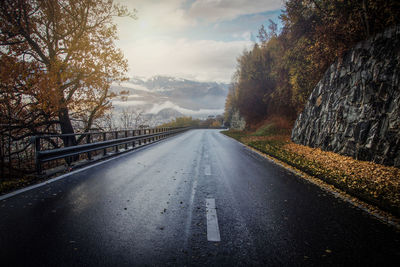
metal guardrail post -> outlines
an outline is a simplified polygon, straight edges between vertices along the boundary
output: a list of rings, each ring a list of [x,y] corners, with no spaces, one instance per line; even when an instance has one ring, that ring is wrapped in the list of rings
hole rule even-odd
[[[118,145],[116,145],[115,148],[115,153],[118,153],[119,151]],[[118,139],[118,131],[115,131],[115,139]]]
[[[125,138],[128,137],[128,132],[129,131],[125,130]],[[128,148],[128,143],[126,143],[125,146],[125,150],[129,149]]]
[[[135,139],[132,143],[132,148],[135,148],[135,141],[136,143]],[[132,135],[134,138],[135,134],[135,130],[132,130]]]
[[[107,148],[104,148],[103,153],[103,155],[106,155],[107,153]],[[106,141],[106,133],[103,133],[103,141]]]
[[[4,163],[5,165],[4,158],[5,154],[3,148],[4,143],[3,139],[4,141],[4,137],[2,134],[0,144],[0,158],[1,158],[0,162],[1,164],[0,179],[4,179],[5,177],[5,171],[4,166],[5,168]]]
[[[32,138],[32,142],[34,146],[35,152],[35,166],[37,174],[41,174],[42,172],[42,168],[41,163],[38,157],[38,153],[40,152],[40,138],[39,136],[35,136]]]
[[[140,146],[141,146],[142,142],[140,138],[138,141],[139,145]],[[142,133],[142,131],[140,128],[139,131],[139,137]]]
[[[91,136],[92,135],[88,134],[86,136],[86,142],[87,144],[91,143]],[[92,159],[90,150],[88,153],[87,151],[87,155],[89,161],[90,160]]]

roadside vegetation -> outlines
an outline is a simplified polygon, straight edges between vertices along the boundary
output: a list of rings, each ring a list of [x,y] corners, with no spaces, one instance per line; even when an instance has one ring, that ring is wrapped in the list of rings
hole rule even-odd
[[[3,194],[16,190],[26,187],[33,184],[38,183],[42,181],[43,180],[39,179],[33,175],[24,175],[26,176],[22,176],[17,179],[10,179],[2,180],[0,183],[0,195]]]
[[[210,116],[206,119],[195,119],[191,117],[180,117],[176,118],[170,122],[161,125],[160,127],[184,127],[205,128],[221,128],[223,125],[223,116],[219,115],[217,116]]]
[[[241,131],[233,130],[221,132],[253,148],[293,167],[307,174],[320,179],[333,186],[370,204],[372,204],[397,216],[400,216],[400,169],[381,165],[371,162],[357,160],[350,157],[344,156],[331,152],[323,151],[319,149],[296,144],[290,141],[290,128],[280,128],[276,120],[270,120],[253,131]]]
[[[283,27],[279,28],[277,23],[271,20],[267,25],[261,25],[258,35],[258,39],[251,49],[245,51],[238,57],[236,71],[233,76],[225,107],[225,124],[234,126],[242,117],[249,128],[253,128],[261,122],[274,116],[284,117],[293,121],[302,110],[310,94],[329,66],[345,52],[359,42],[400,23],[400,17],[397,12],[400,8],[400,1],[372,0],[289,0],[285,2],[284,10],[280,18]]]

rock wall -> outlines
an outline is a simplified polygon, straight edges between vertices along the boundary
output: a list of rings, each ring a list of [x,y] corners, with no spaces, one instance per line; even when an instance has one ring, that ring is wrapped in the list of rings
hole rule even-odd
[[[400,167],[400,90],[399,86],[400,66],[400,26],[396,26],[364,42],[360,43],[331,65],[320,82],[316,86],[310,96],[304,110],[296,120],[292,133],[292,140],[297,143],[350,156],[362,160],[367,160],[382,164]]]

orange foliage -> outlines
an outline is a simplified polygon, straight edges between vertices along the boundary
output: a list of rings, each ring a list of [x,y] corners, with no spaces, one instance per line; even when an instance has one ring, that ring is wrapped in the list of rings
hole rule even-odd
[[[365,180],[378,184],[376,185],[386,186],[390,185],[394,188],[397,188],[400,193],[400,169],[394,167],[386,166],[367,161],[360,161],[353,158],[322,150],[318,148],[313,148],[292,143],[284,145],[283,149],[303,156],[307,159],[321,164],[326,168],[333,172],[342,173],[350,177],[354,180]]]
[[[105,112],[110,106],[109,99],[114,96],[108,91],[112,82],[126,80],[124,75],[127,70],[127,62],[124,58],[122,52],[114,46],[114,41],[117,37],[116,27],[113,22],[113,17],[130,15],[126,8],[113,4],[113,1],[101,0],[75,0],[57,1],[47,0],[43,1],[35,0],[4,0],[0,9],[0,43],[2,47],[0,58],[2,65],[7,67],[1,69],[2,85],[1,89],[12,88],[10,97],[16,94],[23,94],[26,101],[36,102],[35,108],[58,118],[62,131],[73,131],[70,116],[86,118],[86,126],[90,128],[91,123]],[[13,81],[2,78],[6,77],[18,77]]]

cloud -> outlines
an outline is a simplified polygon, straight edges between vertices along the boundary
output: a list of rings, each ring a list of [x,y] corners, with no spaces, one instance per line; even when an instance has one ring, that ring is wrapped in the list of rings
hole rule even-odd
[[[248,41],[235,41],[227,42],[211,40],[166,39],[160,40],[147,38],[149,39],[141,39],[129,44],[124,44],[123,50],[129,62],[131,75],[148,77],[157,74],[173,76],[204,81],[212,81],[229,82],[236,65],[236,58],[243,50],[252,44]]]
[[[167,108],[171,108],[185,115],[208,115],[213,114],[215,115],[224,113],[224,109],[204,109],[194,110],[183,108],[169,101],[159,104],[153,104],[153,105],[151,109],[147,111],[149,113],[156,114],[162,110]]]
[[[142,91],[146,91],[150,92],[150,90],[144,86],[136,84],[134,84],[127,82],[123,82],[119,84],[115,84],[116,86],[120,86],[125,88],[129,88]]]
[[[282,8],[282,0],[254,0],[250,1],[246,0],[196,0],[192,5],[189,10],[189,15],[192,17],[200,18],[209,22],[214,22],[234,19],[242,15],[261,13],[262,12],[276,10]]]
[[[182,7],[186,0],[156,0],[158,1],[150,0],[118,0],[117,2],[127,7],[131,10],[136,9],[138,19],[134,24],[130,18],[116,18],[115,20],[118,24],[120,26],[118,30],[120,34],[124,36],[139,37],[145,35],[179,31],[183,30],[195,25],[196,23],[195,19],[187,15],[187,11]]]
[[[140,100],[133,100],[125,101],[117,100],[113,100],[112,102],[113,106],[123,107],[136,106],[140,106],[147,105],[148,103],[148,102]]]
[[[117,46],[121,49],[128,60],[130,68],[129,75],[149,77],[156,75],[167,75],[203,81],[212,81],[229,82],[236,66],[236,59],[244,49],[250,47],[252,33],[257,32],[259,26],[271,16],[277,16],[277,12],[269,12],[272,14],[264,14],[272,10],[280,9],[282,5],[282,0],[195,0],[116,0],[121,4],[125,5],[130,9],[138,9],[138,20],[133,20],[129,18],[116,18],[115,22],[118,26],[118,33],[120,40],[116,41]]]

